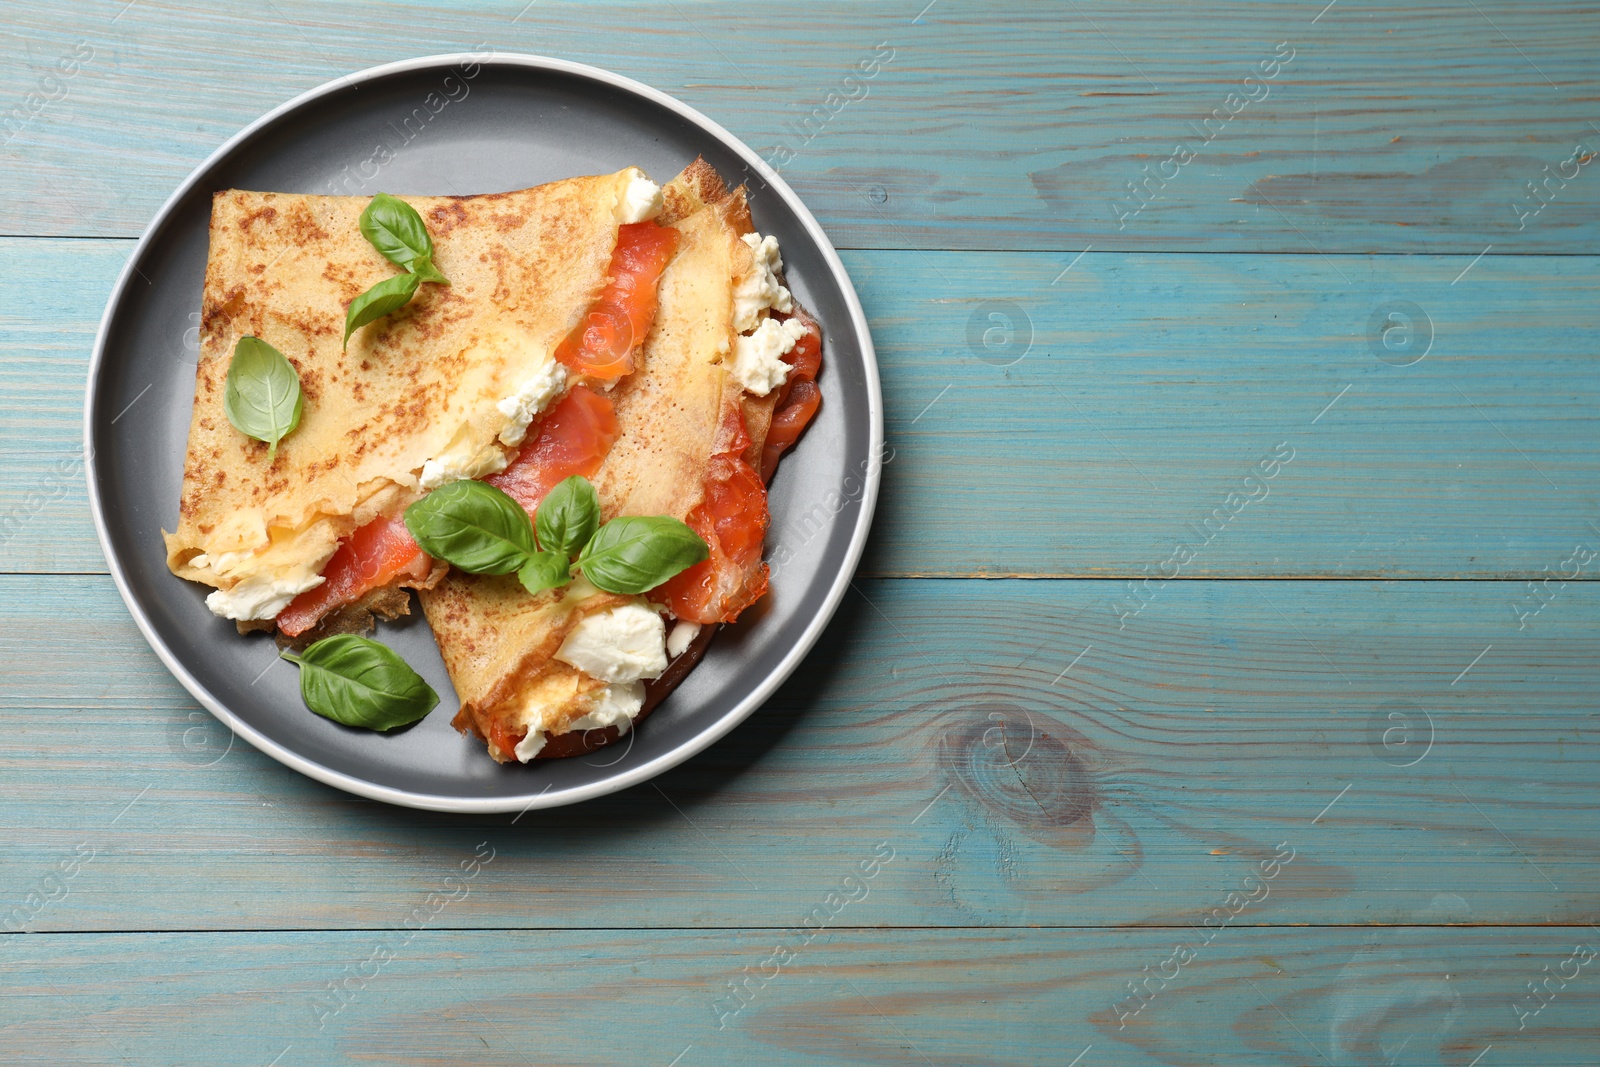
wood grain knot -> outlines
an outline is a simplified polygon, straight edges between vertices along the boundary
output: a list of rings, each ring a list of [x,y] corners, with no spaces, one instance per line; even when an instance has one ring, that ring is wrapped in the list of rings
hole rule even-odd
[[[1024,828],[1069,827],[1089,821],[1099,801],[1095,780],[1087,765],[1069,745],[1041,728],[1049,719],[1006,703],[985,703],[969,707],[956,714],[957,721],[940,740],[937,762],[970,797]]]

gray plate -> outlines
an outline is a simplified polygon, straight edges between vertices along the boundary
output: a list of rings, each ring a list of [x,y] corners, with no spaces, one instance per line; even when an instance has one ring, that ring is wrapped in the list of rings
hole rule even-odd
[[[373,68],[322,86],[273,111],[230,140],[190,176],[156,215],[115,286],[92,353],[86,412],[87,473],[94,520],[114,578],[136,622],[167,667],[200,702],[258,749],[313,778],[366,797],[419,808],[465,812],[498,812],[567,804],[627,788],[678,764],[728,732],[773,693],[814,644],[843,596],[863,548],[878,490],[882,434],[881,396],[872,344],[856,294],[829,240],[789,186],[749,148],[700,113],[651,88],[593,67],[541,57],[461,54],[429,57]],[[774,562],[773,586],[765,601],[718,635],[703,663],[628,741],[583,758],[501,767],[449,726],[457,704],[430,632],[418,614],[380,632],[442,695],[441,705],[418,726],[389,737],[340,727],[303,707],[294,666],[278,661],[270,638],[242,637],[203,606],[205,588],[173,577],[165,567],[161,529],[174,527],[192,398],[211,194],[227,187],[307,193],[485,194],[637,164],[662,181],[702,153],[730,183],[747,183],[756,226],[781,241],[789,286],[823,324],[825,335],[822,412],[773,480],[768,558]]]

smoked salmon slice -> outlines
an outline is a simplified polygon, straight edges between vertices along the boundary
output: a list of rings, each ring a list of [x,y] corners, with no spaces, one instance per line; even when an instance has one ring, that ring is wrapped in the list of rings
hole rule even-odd
[[[328,612],[356,601],[369,592],[403,579],[422,580],[428,576],[434,562],[419,547],[401,520],[381,517],[355,531],[335,552],[323,569],[324,583],[298,595],[276,618],[278,629],[293,638],[311,628]]]
[[[613,405],[609,398],[577,385],[547,412],[537,427],[536,435],[504,470],[483,480],[518,500],[531,515],[543,497],[557,484],[571,475],[593,475],[621,433]]]
[[[691,510],[685,521],[708,544],[708,558],[683,571],[658,588],[654,593],[677,618],[703,624],[732,621],[766,592],[770,570],[762,560],[763,543],[769,522],[766,488],[760,476],[744,456],[751,446],[740,405],[730,405],[723,427],[721,448],[709,463],[702,502]]]
[[[633,353],[642,345],[655,318],[658,302],[657,281],[677,247],[679,232],[651,221],[621,226],[608,273],[609,281],[578,327],[571,332],[556,349],[555,358],[570,369],[599,381],[615,381],[634,370]]]

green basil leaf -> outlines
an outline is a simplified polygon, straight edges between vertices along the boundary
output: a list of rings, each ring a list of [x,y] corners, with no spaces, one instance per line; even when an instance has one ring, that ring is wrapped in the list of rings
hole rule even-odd
[[[569,556],[553,551],[539,551],[529,556],[518,572],[518,579],[529,593],[535,594],[564,585],[571,580]]]
[[[300,666],[301,695],[310,709],[320,715],[349,726],[386,731],[421,720],[438,704],[439,696],[399,655],[384,645],[364,637],[342,633],[316,642],[297,655],[285,651],[284,657]]]
[[[226,378],[224,408],[229,422],[242,433],[269,445],[269,462],[274,458],[278,443],[298,426],[302,414],[303,400],[299,377],[293,365],[275,347],[252,335],[238,339]]]
[[[381,191],[374,197],[361,214],[359,222],[360,231],[379,253],[394,263],[421,276],[422,280],[448,283],[432,264],[434,246],[423,220],[417,211],[404,201]]]
[[[618,517],[600,527],[581,553],[577,564],[593,584],[602,590],[620,594],[639,594],[654,588],[689,567],[707,558],[708,546],[691,528],[676,519],[659,517]]]
[[[415,293],[422,279],[415,273],[408,273],[393,276],[376,284],[352,301],[347,310],[344,338],[345,346],[353,331],[405,306]]]
[[[593,536],[599,525],[600,508],[597,494],[591,483],[582,476],[572,476],[557,484],[538,505],[535,518],[535,528],[541,548],[562,553],[569,558],[579,552]]]
[[[522,506],[502,491],[481,481],[465,480],[442,486],[408,507],[403,518],[408,529],[425,552],[470,573],[503,574],[519,570],[536,551],[531,521]]]

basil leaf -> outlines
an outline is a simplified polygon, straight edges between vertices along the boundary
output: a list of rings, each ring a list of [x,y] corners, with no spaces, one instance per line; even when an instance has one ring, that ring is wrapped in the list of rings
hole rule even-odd
[[[567,584],[571,580],[569,556],[553,551],[541,551],[531,554],[518,571],[518,579],[529,593],[535,594]]]
[[[283,657],[299,665],[301,694],[308,707],[317,714],[349,726],[385,731],[413,723],[425,717],[439,702],[438,694],[399,655],[384,645],[364,637],[344,633],[315,642],[298,655],[286,651]]]
[[[503,574],[520,569],[536,551],[531,523],[523,507],[504,492],[481,481],[463,480],[441,487],[409,506],[404,515],[405,525],[425,552],[470,573]]]
[[[599,524],[600,507],[597,494],[591,483],[581,476],[572,476],[557,484],[538,505],[535,518],[535,528],[541,548],[562,553],[569,558],[579,552],[595,534]]]
[[[344,340],[346,346],[352,333],[357,329],[397,310],[407,304],[415,293],[422,279],[415,273],[407,273],[393,276],[378,283],[353,300],[347,309]]]
[[[377,251],[392,262],[420,276],[421,280],[449,284],[447,280],[433,265],[434,244],[419,213],[407,203],[389,194],[379,192],[363,211],[359,221],[360,231]]]
[[[229,422],[243,434],[269,444],[268,462],[274,459],[278,443],[298,426],[302,414],[303,400],[299,377],[294,367],[278,349],[256,337],[244,335],[237,342],[226,378],[224,408]]]
[[[639,594],[654,588],[687,568],[707,558],[708,546],[691,528],[676,519],[659,517],[618,517],[600,527],[581,553],[577,564],[593,584],[602,590],[620,594]]]

